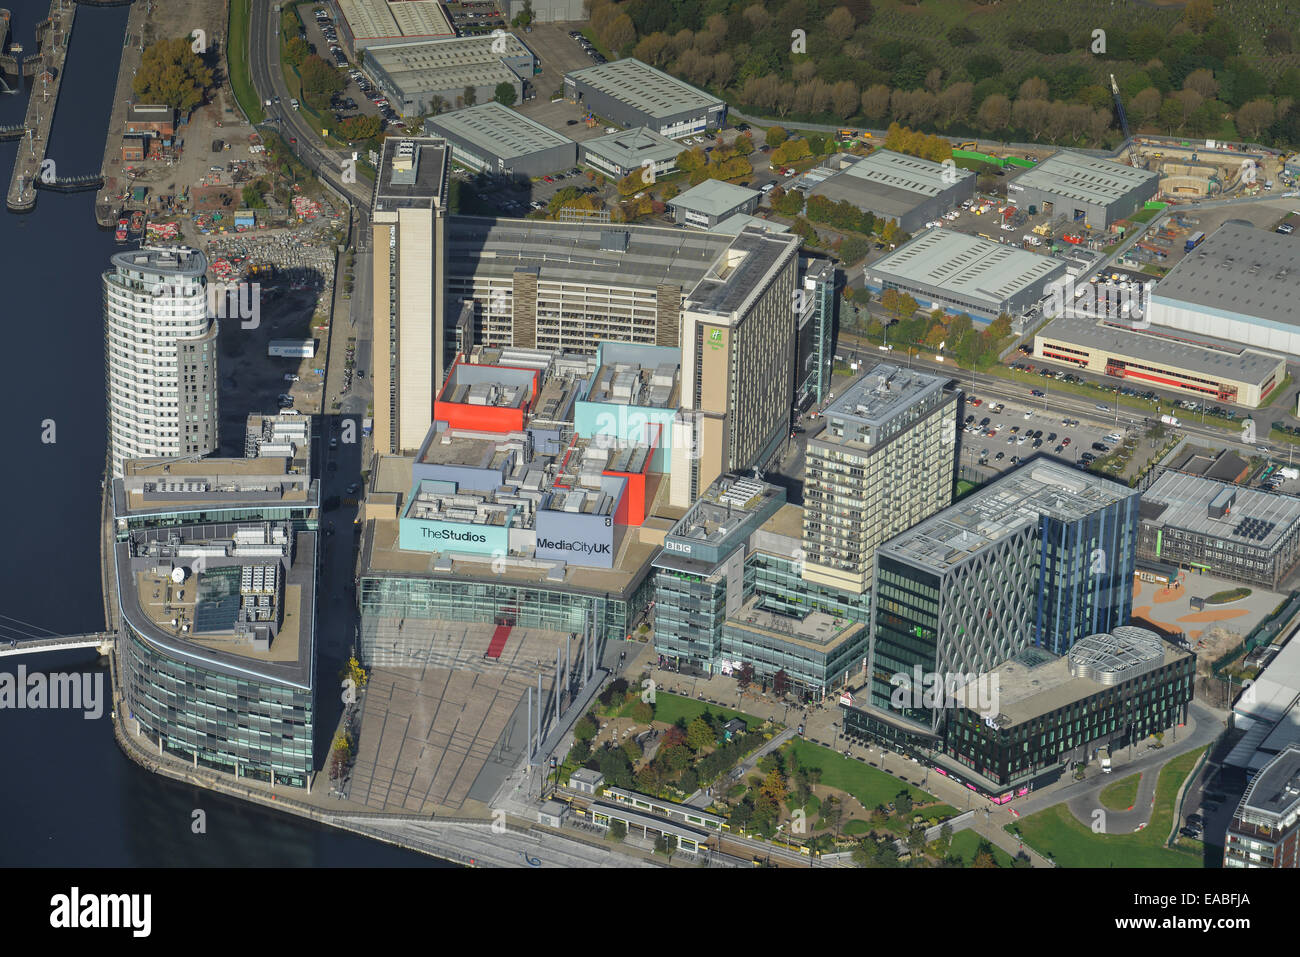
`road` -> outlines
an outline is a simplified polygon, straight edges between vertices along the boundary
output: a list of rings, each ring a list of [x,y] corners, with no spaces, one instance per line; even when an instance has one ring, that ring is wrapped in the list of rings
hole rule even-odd
[[[291,95],[284,81],[279,58],[279,38],[275,29],[279,17],[271,0],[253,0],[250,27],[250,74],[260,102],[279,96],[282,102],[266,108],[269,122],[272,116],[279,116],[279,122],[270,124],[279,129],[286,139],[293,137],[297,139],[294,149],[300,160],[321,179],[349,198],[362,210],[368,212],[373,198],[369,183],[359,177],[357,183],[344,183],[342,159],[350,157],[352,153],[323,147],[318,131],[309,126],[302,115],[284,105],[289,103]],[[362,230],[368,226],[363,217]]]

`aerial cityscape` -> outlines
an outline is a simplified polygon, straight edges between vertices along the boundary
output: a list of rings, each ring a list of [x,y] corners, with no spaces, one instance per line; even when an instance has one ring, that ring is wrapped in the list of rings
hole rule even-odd
[[[1248,869],[1300,868],[1300,6],[1253,0],[12,0],[0,13],[0,168],[12,170],[0,225],[16,449],[5,477],[14,554],[0,611],[0,727],[13,767],[49,769],[0,799],[9,867],[322,867],[772,869]],[[68,884],[50,904],[51,927],[108,926],[108,905]],[[1241,901],[1206,900],[1190,927],[1242,927]],[[119,925],[149,935],[148,905]],[[78,815],[77,796],[95,795],[97,824]]]

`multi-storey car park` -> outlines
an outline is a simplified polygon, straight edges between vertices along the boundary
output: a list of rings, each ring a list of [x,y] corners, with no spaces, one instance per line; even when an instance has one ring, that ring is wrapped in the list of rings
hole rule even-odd
[[[647,127],[665,137],[676,139],[721,128],[726,120],[727,106],[724,101],[635,59],[629,58],[572,71],[565,76],[564,97],[597,116],[624,128]]]
[[[1300,561],[1300,501],[1290,496],[1248,488],[1174,471],[1161,471],[1142,493],[1138,537],[1139,558],[1184,567],[1197,572],[1277,590]]]
[[[875,717],[882,737],[934,742],[944,710],[910,699],[900,709],[893,700],[894,688],[917,672],[939,675],[985,674],[1027,646],[1062,655],[1080,638],[1126,624],[1131,610],[1139,492],[1103,478],[1036,458],[876,548],[873,576],[873,611],[867,675],[869,699],[864,711]]]
[[[1278,754],[1254,776],[1238,804],[1226,834],[1223,863],[1224,868],[1300,868],[1300,745],[1293,745]]]
[[[928,160],[887,150],[877,150],[865,158],[843,153],[833,161],[834,169],[807,192],[811,196],[819,196],[834,202],[845,201],[881,219],[896,221],[903,232],[913,234],[975,195],[976,174],[972,171],[945,166]]]
[[[912,295],[924,309],[938,307],[953,313],[966,313],[979,322],[988,322],[1004,312],[1014,316],[1027,312],[1044,298],[1048,285],[1064,277],[1067,267],[1064,261],[943,228],[929,229],[888,255],[864,267],[865,286],[876,294],[890,288]]]
[[[244,459],[138,459],[125,462],[124,476],[113,480],[115,588],[122,621],[121,670],[128,729],[158,749],[207,768],[278,785],[308,788],[313,762],[315,697],[316,565],[319,483],[311,478],[310,420],[301,416],[250,416],[245,446],[253,453]]]
[[[453,108],[464,104],[464,90],[472,86],[477,103],[486,103],[495,96],[498,85],[504,82],[512,86],[517,101],[523,101],[524,83],[531,80],[537,60],[533,53],[512,33],[494,35],[400,42],[370,48],[365,55],[364,69],[403,115],[414,116],[433,111],[435,97]]]
[[[1198,401],[1212,400],[1256,408],[1286,379],[1286,362],[1283,357],[1246,348],[1231,342],[1173,335],[1165,328],[1132,328],[1088,317],[1061,317],[1038,331],[1034,338],[1034,355],[1037,359],[1070,365],[1088,372],[1128,380],[1196,397]]]
[[[1188,254],[1154,287],[1148,317],[1156,326],[1175,329],[1195,337],[1215,337],[1253,348],[1288,356],[1300,355],[1300,260],[1293,239],[1239,220],[1228,220]]]
[[[476,171],[534,178],[573,166],[577,159],[577,144],[568,138],[495,101],[490,101],[461,110],[440,114],[425,121],[425,133],[445,139],[451,147],[453,161]]]
[[[823,413],[824,428],[808,440],[804,503],[805,579],[859,593],[870,587],[873,558],[878,545],[951,504],[957,451],[955,439],[959,393],[947,377],[882,363],[873,367],[833,400]]]
[[[121,476],[123,461],[130,458],[206,454],[216,449],[219,441],[217,354],[218,324],[211,313],[206,278],[207,259],[202,252],[185,247],[149,248],[113,255],[111,269],[103,274],[107,408],[110,458],[113,475]]]
[[[1007,186],[1008,198],[1019,206],[1035,206],[1044,214],[1102,229],[1135,213],[1156,194],[1160,176],[1156,173],[1067,150],[1061,150],[1011,180]]]

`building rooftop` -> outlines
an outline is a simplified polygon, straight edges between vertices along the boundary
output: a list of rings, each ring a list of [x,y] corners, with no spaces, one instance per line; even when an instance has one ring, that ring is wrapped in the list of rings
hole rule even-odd
[[[1082,202],[1105,205],[1114,201],[1140,185],[1159,179],[1157,173],[1067,150],[1061,150],[1014,178],[1009,185],[1038,189]]]
[[[835,645],[868,628],[866,622],[837,617],[819,610],[812,610],[800,618],[774,611],[763,606],[767,598],[756,594],[743,604],[734,615],[727,617],[726,624],[780,639],[811,650],[825,652]]]
[[[615,360],[606,362],[598,368],[584,401],[654,408],[677,408],[679,404],[679,362],[667,361],[652,367],[633,362]]]
[[[802,238],[792,234],[776,234],[753,228],[746,228],[726,247],[726,253],[715,261],[683,302],[683,309],[730,319],[744,312],[745,303],[765,289],[773,273],[783,261],[797,253]]]
[[[943,288],[954,295],[1003,302],[1036,282],[1043,281],[1064,270],[1066,264],[1058,259],[1018,249],[1012,246],[939,227],[925,231],[892,253],[864,268],[869,275],[884,274],[910,283]]]
[[[1156,286],[1152,301],[1176,306],[1185,303],[1228,314],[1261,319],[1293,326],[1300,325],[1300,251],[1291,236],[1229,222],[1221,226],[1181,260]]]
[[[133,531],[127,540],[115,544],[115,564],[122,614],[135,630],[170,653],[235,674],[251,674],[305,688],[311,684],[315,630],[315,534],[274,522],[242,522],[233,524],[181,526]]]
[[[565,78],[579,81],[657,119],[667,118],[682,112],[703,110],[723,103],[719,99],[638,60],[628,58],[571,71]]]
[[[447,170],[449,159],[448,145],[445,140],[434,137],[390,137],[384,139],[375,189],[374,211],[378,213],[389,212],[401,208],[445,208],[448,183]]]
[[[1000,728],[1007,728],[1046,714],[1112,686],[1129,680],[1190,654],[1166,642],[1150,630],[1122,625],[1111,633],[1094,634],[1079,640],[1066,656],[1056,656],[1040,648],[1030,647],[1000,665],[987,675],[956,689],[952,696],[957,704],[979,711],[982,703],[986,708],[991,691],[997,713],[986,715]]]
[[[1253,779],[1243,795],[1236,814],[1247,823],[1273,825],[1290,814],[1300,802],[1300,746],[1292,745],[1280,753],[1265,765]]]
[[[140,249],[116,253],[111,258],[112,265],[117,269],[191,278],[203,277],[209,264],[203,251],[184,246],[147,246]]]
[[[123,463],[123,477],[113,481],[114,512],[119,519],[134,515],[174,511],[185,511],[203,507],[214,509],[233,509],[251,505],[281,504],[314,507],[319,505],[319,481],[312,479],[307,449],[282,453],[278,442],[267,449],[266,454],[256,458],[202,458],[191,461],[170,458],[130,459]]]
[[[711,232],[718,234],[737,235],[746,228],[751,226],[779,233],[787,233],[790,227],[782,223],[768,220],[743,213],[736,213],[711,227]]]
[[[686,209],[712,216],[718,216],[760,195],[758,191],[728,183],[724,181],[709,179],[695,186],[668,201],[669,207]]]
[[[951,380],[946,376],[908,369],[889,363],[878,363],[856,379],[830,403],[823,415],[827,425],[815,436],[815,441],[872,448],[912,423],[941,400],[947,385]]]
[[[967,560],[987,548],[1028,527],[1036,526],[1042,514],[1066,521],[1076,520],[1140,492],[1106,479],[1040,458],[1024,465],[973,492],[965,498],[883,544],[878,553],[940,573]]]
[[[1286,495],[1219,482],[1212,479],[1165,470],[1142,495],[1141,520],[1156,526],[1180,529],[1224,542],[1256,549],[1272,550],[1280,544],[1300,519],[1300,500]]]
[[[652,226],[622,226],[457,216],[447,236],[447,268],[452,275],[471,275],[507,278],[517,271],[537,270],[539,280],[647,288],[665,284],[684,289],[693,288],[733,241],[730,237],[709,232]],[[621,242],[609,242],[611,233],[621,237]]]
[[[1054,320],[1035,335],[1041,339],[1052,339],[1148,360],[1163,366],[1212,377],[1217,381],[1228,380],[1260,384],[1279,367],[1279,359],[1226,341],[1198,337],[1195,342],[1175,338],[1176,332],[1159,327],[1136,329],[1108,324],[1102,320],[1086,317],[1062,317]]]
[[[426,129],[436,135],[444,135],[462,140],[490,155],[509,160],[558,146],[571,145],[572,140],[495,101],[485,103],[429,118],[425,124]]]
[[[730,474],[716,479],[665,535],[665,547],[655,559],[655,567],[671,571],[702,575],[710,574],[713,567],[758,528],[766,526],[785,506],[786,494],[783,488],[746,476]]]
[[[952,187],[955,183],[974,178],[976,174],[969,170],[955,168],[956,179],[951,183],[944,181],[945,174],[952,176],[947,167],[925,159],[882,149],[821,177],[812,177],[811,193],[836,202],[846,200],[855,205],[896,219],[910,212],[922,202]],[[845,157],[840,162],[849,162]]]
[[[581,142],[582,149],[596,154],[622,168],[641,167],[647,158],[657,163],[673,159],[683,151],[682,145],[646,127],[639,127]]]
[[[497,35],[482,35],[395,43],[367,49],[367,62],[375,66],[406,91],[435,91],[465,84],[449,82],[460,72],[478,66],[488,65],[502,67],[503,58],[533,58],[531,51],[514,35],[508,32]]]
[[[455,36],[455,31],[439,3],[433,0],[338,0],[338,5],[354,37],[361,41],[406,37],[432,37]]]

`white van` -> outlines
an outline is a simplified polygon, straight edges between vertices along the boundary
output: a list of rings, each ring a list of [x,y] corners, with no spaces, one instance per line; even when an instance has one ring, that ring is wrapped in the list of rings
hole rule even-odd
[[[760,189],[760,193],[765,194],[770,193],[774,188],[776,184],[774,182],[770,182],[763,185]]]

